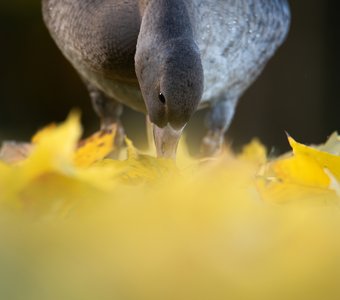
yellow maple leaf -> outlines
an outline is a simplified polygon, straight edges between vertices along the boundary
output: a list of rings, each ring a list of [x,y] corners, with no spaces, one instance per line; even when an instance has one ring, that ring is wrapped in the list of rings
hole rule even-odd
[[[113,151],[114,147],[114,140],[116,133],[116,126],[112,125],[112,127],[108,130],[103,130],[99,132],[94,133],[93,135],[86,139],[80,142],[74,156],[74,161],[77,167],[87,167],[96,162],[102,160],[109,154]]]
[[[6,205],[12,207],[22,207],[30,211],[45,213],[52,211],[56,212],[67,211],[80,200],[85,203],[87,199],[93,199],[100,195],[105,198],[103,192],[110,190],[115,186],[113,175],[118,171],[110,169],[94,167],[90,169],[84,168],[103,158],[112,148],[114,132],[97,133],[84,142],[82,147],[78,147],[78,142],[81,135],[81,129],[79,119],[79,114],[73,112],[63,124],[50,126],[42,130],[33,138],[34,146],[30,154],[26,159],[15,165],[0,165],[0,186],[4,192],[0,193],[1,200],[5,200]]]
[[[251,163],[254,163],[258,165],[261,165],[267,162],[267,153],[266,149],[261,142],[257,139],[253,139],[250,143],[243,147],[241,154],[238,157],[243,160],[245,160]]]
[[[81,135],[82,131],[79,120],[79,114],[74,112],[73,112],[64,123],[52,129],[51,128],[39,134],[39,138],[36,138],[36,145],[30,156],[22,164],[30,178],[33,177],[42,172],[51,171],[59,171],[63,173],[67,173],[72,171],[75,150],[76,150],[78,141]]]
[[[311,186],[324,188],[328,188],[330,183],[330,179],[326,174],[323,167],[318,164],[313,157],[310,157],[303,154],[296,154],[289,158],[281,159],[273,163],[272,167],[277,177],[281,180],[285,182],[295,183],[304,186]]]
[[[172,160],[168,159],[158,159],[152,156],[139,153],[130,140],[126,138],[127,150],[127,159],[121,163],[126,166],[124,172],[120,178],[126,183],[132,184],[144,182],[148,182],[162,179],[162,177],[167,176],[177,170],[175,164]]]
[[[340,156],[329,153],[322,151],[319,150],[315,148],[306,146],[295,141],[293,138],[289,137],[289,142],[292,148],[295,155],[303,155],[310,158],[314,160],[318,163],[320,167],[327,169],[338,179],[336,180],[340,180]]]
[[[34,144],[36,144],[43,139],[57,128],[57,124],[56,123],[52,123],[48,125],[41,129],[31,138],[31,142]]]
[[[13,294],[21,299],[164,299],[221,299],[338,299],[340,294],[339,281],[340,251],[340,212],[337,208],[339,196],[332,187],[337,183],[336,172],[322,163],[330,164],[320,153],[293,142],[294,154],[267,163],[265,148],[255,140],[237,156],[229,150],[212,159],[201,160],[190,157],[185,148],[179,150],[180,161],[176,164],[172,161],[141,154],[127,138],[127,157],[124,161],[104,158],[112,146],[114,132],[95,134],[78,145],[81,132],[78,114],[71,114],[65,123],[45,129],[34,138],[35,147],[27,159],[15,165],[0,163],[0,262],[6,262],[0,272],[4,289],[0,289],[0,298],[6,299]],[[3,199],[21,209],[14,212],[4,208]]]
[[[268,164],[267,169],[264,176],[257,180],[257,185],[264,198],[272,200],[277,200],[281,201],[292,200],[317,199],[321,200],[326,199],[338,199],[338,176],[340,169],[340,157],[296,142],[293,138],[288,137],[291,146],[293,150],[292,154],[279,158]]]

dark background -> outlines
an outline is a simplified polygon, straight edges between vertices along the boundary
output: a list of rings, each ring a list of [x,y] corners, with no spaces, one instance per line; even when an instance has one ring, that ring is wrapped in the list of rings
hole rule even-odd
[[[247,142],[253,137],[258,137],[271,149],[282,151],[288,149],[285,135],[285,131],[301,142],[308,143],[322,143],[328,135],[340,127],[340,122],[338,117],[340,76],[338,71],[340,67],[340,27],[338,23],[337,1],[307,0],[291,1],[292,19],[291,30],[287,41],[270,62],[262,75],[243,97],[239,106],[233,123],[228,133],[228,139],[236,148]],[[91,107],[87,93],[76,73],[63,57],[52,41],[42,22],[39,0],[0,0],[0,35],[1,39],[0,54],[0,140],[10,139],[27,140],[40,127],[50,122],[63,120],[71,109],[75,107],[81,108],[86,134],[97,129],[98,121]],[[124,119],[128,134],[139,146],[143,146],[145,138],[143,129],[144,117],[127,109]],[[187,131],[192,145],[196,145],[203,130],[201,119],[203,114],[197,113]]]

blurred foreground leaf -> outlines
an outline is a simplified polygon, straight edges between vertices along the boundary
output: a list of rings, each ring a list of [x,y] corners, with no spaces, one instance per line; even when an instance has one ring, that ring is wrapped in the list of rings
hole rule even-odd
[[[334,134],[324,146],[308,147],[288,138],[294,151],[271,161],[267,157],[265,148],[256,139],[237,155],[226,149],[220,157],[201,160],[190,158],[183,144],[179,150],[177,163],[140,153],[127,138],[126,160],[116,160],[106,157],[114,148],[115,129],[98,133],[80,142],[81,130],[78,114],[72,113],[64,124],[46,127],[34,137],[29,151],[15,160],[0,163],[0,299],[50,300],[137,299],[201,300],[212,299],[252,300],[261,299],[340,299],[340,242],[339,177],[340,173],[339,138]]]

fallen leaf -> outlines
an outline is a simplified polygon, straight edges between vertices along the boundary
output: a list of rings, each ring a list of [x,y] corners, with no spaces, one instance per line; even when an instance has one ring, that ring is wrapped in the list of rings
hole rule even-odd
[[[32,153],[34,147],[32,144],[28,143],[22,143],[5,141],[2,146],[0,150],[0,160],[9,164],[14,164],[24,160],[25,159]]]
[[[83,140],[79,143],[78,147],[75,153],[74,160],[76,166],[81,167],[88,167],[94,163],[103,159],[114,150],[114,140],[116,133],[116,126],[112,125],[110,129],[100,131],[95,133],[87,139]]]

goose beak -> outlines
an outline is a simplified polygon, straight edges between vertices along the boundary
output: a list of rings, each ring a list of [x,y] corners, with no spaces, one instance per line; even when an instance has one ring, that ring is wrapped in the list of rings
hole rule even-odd
[[[175,159],[176,157],[177,146],[183,130],[183,128],[178,130],[172,128],[170,124],[168,123],[165,127],[161,128],[154,124],[153,127],[153,132],[155,144],[156,145],[157,157],[167,158],[171,159]]]

